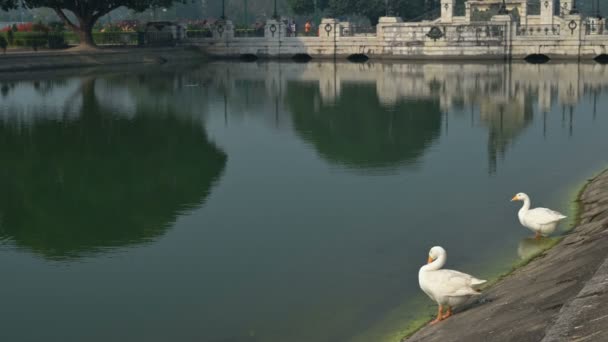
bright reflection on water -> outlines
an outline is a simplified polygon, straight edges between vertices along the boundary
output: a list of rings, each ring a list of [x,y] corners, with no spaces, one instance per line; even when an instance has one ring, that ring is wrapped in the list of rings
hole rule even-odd
[[[515,218],[518,205],[508,202],[515,192],[526,191],[535,203],[568,212],[571,197],[586,178],[608,165],[608,68],[602,65],[550,64],[545,65],[285,63],[244,64],[219,62],[203,66],[66,71],[61,74],[3,75],[0,79],[0,297],[1,341],[152,341],[265,342],[382,341],[385,336],[396,335],[431,304],[418,289],[417,272],[432,245],[443,245],[449,252],[448,266],[489,278],[550,244],[551,240],[535,242]]]

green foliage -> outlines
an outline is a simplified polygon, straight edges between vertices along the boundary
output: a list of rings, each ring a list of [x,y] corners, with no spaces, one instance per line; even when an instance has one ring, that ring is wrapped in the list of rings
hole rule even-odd
[[[328,0],[327,6],[330,14],[334,17],[338,17],[350,15],[361,15],[369,19],[374,26],[380,17],[385,15],[387,11],[385,0]],[[429,12],[432,8],[431,2],[423,0],[390,0],[389,6],[393,15],[399,16],[406,20],[418,17],[426,12]],[[296,0],[303,2],[305,0]],[[438,6],[436,3],[434,6]]]
[[[7,32],[7,40],[9,45],[12,45],[14,41],[14,33],[12,29]]]
[[[65,30],[65,25],[63,22],[59,22],[55,21],[48,24],[48,26],[52,32],[64,32]]]
[[[48,39],[48,35],[43,32],[15,32],[12,46],[37,48],[46,46]]]
[[[436,9],[437,11],[434,18],[439,17],[440,15],[439,3],[434,4],[430,1],[420,0],[395,0],[393,10],[394,12],[405,20],[409,20],[423,16],[425,13],[434,12],[431,10]]]
[[[294,13],[300,15],[311,14],[315,12],[315,0],[287,0],[288,5]],[[316,0],[316,11],[324,11],[328,6],[328,0]]]
[[[35,49],[45,47],[53,49],[64,48],[67,46],[64,38],[64,33],[42,32],[16,32],[8,31],[6,34],[7,38],[6,40],[7,46],[24,47],[34,48]]]
[[[92,15],[98,18],[114,9],[123,6],[136,11],[142,11],[151,7],[170,7],[176,0],[91,0],[87,1],[71,0],[56,0],[52,1],[46,0],[23,0],[23,4],[29,8],[34,8],[47,7],[56,10],[69,10],[79,17],[86,17],[86,15]],[[19,7],[21,0],[0,0],[0,8],[4,10],[15,9]],[[185,0],[177,0],[183,3]]]
[[[56,0],[52,1],[44,0],[0,0],[0,9],[6,10],[18,8],[22,4],[28,8],[34,8],[47,7],[53,10],[65,24],[81,36],[81,44],[88,45],[94,45],[92,34],[92,29],[99,18],[120,7],[126,7],[136,11],[143,11],[152,7],[170,7],[175,2],[184,2],[187,0],[91,0],[87,1],[73,0]],[[69,18],[69,12],[76,16],[78,24]]]

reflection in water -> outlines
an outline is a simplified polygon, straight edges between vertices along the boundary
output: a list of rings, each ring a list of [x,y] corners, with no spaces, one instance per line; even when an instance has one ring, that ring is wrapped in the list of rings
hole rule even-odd
[[[294,128],[298,134],[313,145],[322,157],[330,161],[351,168],[393,168],[415,162],[439,134],[443,112],[445,121],[444,130],[447,135],[449,116],[470,108],[472,126],[476,123],[474,113],[479,112],[479,123],[487,129],[487,157],[489,174],[496,173],[498,161],[504,159],[509,147],[531,123],[536,107],[543,117],[543,135],[547,136],[546,115],[555,105],[563,107],[564,127],[573,135],[573,107],[584,94],[595,93],[607,87],[602,80],[608,77],[608,67],[598,64],[547,64],[542,66],[529,64],[436,64],[324,63],[290,64],[249,63],[241,64],[218,62],[208,69],[200,71],[199,76],[214,84],[227,99],[234,115],[242,115],[244,108],[266,106],[266,111],[278,114],[278,103],[264,103],[263,96],[275,100],[280,98],[287,111],[291,112]],[[247,104],[242,101],[242,95],[248,99]],[[248,89],[244,94],[243,87]]]
[[[439,134],[441,126],[441,115],[438,102],[430,100],[408,100],[400,101],[391,107],[384,106],[379,102],[373,85],[345,84],[341,85],[341,94],[331,105],[319,100],[319,89],[309,83],[290,82],[287,86],[286,102],[292,114],[296,132],[306,140],[311,142],[322,156],[333,163],[340,163],[355,169],[368,168],[389,168],[413,162],[422,155],[425,149]]]
[[[427,305],[415,277],[431,245],[449,245],[453,267],[486,277],[510,269],[518,253],[525,258],[543,249],[551,240],[529,240],[529,231],[519,228],[516,210],[507,200],[516,192],[526,190],[545,206],[565,210],[566,186],[604,166],[607,146],[608,67],[594,64],[497,65],[493,64],[317,63],[245,63],[215,62],[201,67],[176,69],[156,66],[141,72],[111,70],[79,77],[26,81],[0,81],[0,166],[2,193],[0,197],[0,274],[11,282],[2,282],[3,298],[5,340],[65,340],[68,334],[78,341],[164,341],[171,340],[297,342],[378,342],[399,340],[402,331]],[[85,263],[71,262],[67,268],[31,256],[31,251],[52,260],[90,256]],[[51,291],[27,288],[50,269],[53,274],[44,283]],[[94,253],[118,246],[131,246],[154,239],[144,248],[121,248],[121,253]],[[83,313],[82,302],[95,309]],[[38,329],[28,329],[34,320]]]
[[[559,238],[555,237],[536,239],[533,237],[529,237],[520,241],[518,248],[518,255],[522,260],[526,260],[533,257],[537,255],[541,252],[549,248],[555,244]]]
[[[0,234],[21,246],[53,259],[78,257],[105,248],[144,242],[162,234],[172,223],[179,213],[200,206],[221,174],[226,162],[226,155],[207,140],[202,125],[181,120],[171,110],[144,111],[141,104],[135,103],[133,111],[129,113],[106,107],[96,92],[96,79],[88,78],[68,97],[62,108],[80,107],[70,118],[61,118],[62,112],[33,112],[35,119],[23,124],[23,117],[30,114],[24,105],[18,116],[5,116],[0,124],[0,174],[2,227]],[[51,91],[50,82],[45,87],[35,86],[35,90],[44,89],[40,94]],[[122,93],[128,89],[121,87]]]
[[[519,102],[496,103],[498,102],[483,103],[480,108],[481,115],[480,116],[481,121],[488,129],[488,150],[489,172],[492,173],[496,172],[497,158],[503,158],[508,145],[525,129],[532,120],[533,113],[532,104],[529,98],[521,98]]]

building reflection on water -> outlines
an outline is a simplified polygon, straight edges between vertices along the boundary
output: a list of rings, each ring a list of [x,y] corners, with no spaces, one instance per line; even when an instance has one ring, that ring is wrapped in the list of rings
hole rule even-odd
[[[529,126],[536,114],[543,117],[543,136],[551,135],[546,123],[548,113],[557,108],[562,108],[563,124],[570,134],[575,134],[573,117],[577,114],[575,108],[583,96],[591,95],[595,98],[608,87],[608,68],[603,64],[550,63],[541,65],[525,64],[496,64],[348,63],[236,63],[218,62],[199,70],[199,76],[210,81],[227,96],[228,107],[234,107],[234,113],[246,113],[241,107],[258,106],[270,114],[267,119],[277,124],[283,116],[303,139],[313,145],[320,155],[332,162],[341,164],[348,168],[378,169],[396,167],[413,164],[441,133],[439,127],[448,135],[450,116],[471,113],[471,125],[479,125],[487,130],[487,168],[490,173],[496,172],[497,164],[505,157],[509,148]],[[409,128],[406,120],[421,117],[434,122],[427,127]],[[249,99],[258,99],[257,103],[242,99],[244,88]],[[404,120],[396,125],[387,116]],[[366,134],[379,133],[374,137]]]

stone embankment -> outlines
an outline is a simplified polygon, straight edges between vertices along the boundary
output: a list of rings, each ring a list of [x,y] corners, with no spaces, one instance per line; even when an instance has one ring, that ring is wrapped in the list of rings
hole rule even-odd
[[[449,319],[432,326],[427,326],[406,340],[414,342],[485,341],[551,342],[564,341],[608,341],[608,169],[590,181],[580,196],[580,215],[577,226],[555,246],[485,291],[476,300]]]
[[[0,72],[8,72],[41,70],[112,65],[135,64],[162,64],[168,62],[179,62],[193,60],[202,60],[206,57],[201,51],[195,48],[187,47],[170,47],[168,48],[105,48],[97,50],[74,50],[70,49],[66,50],[31,52],[18,52],[8,53],[4,55],[0,53]]]

